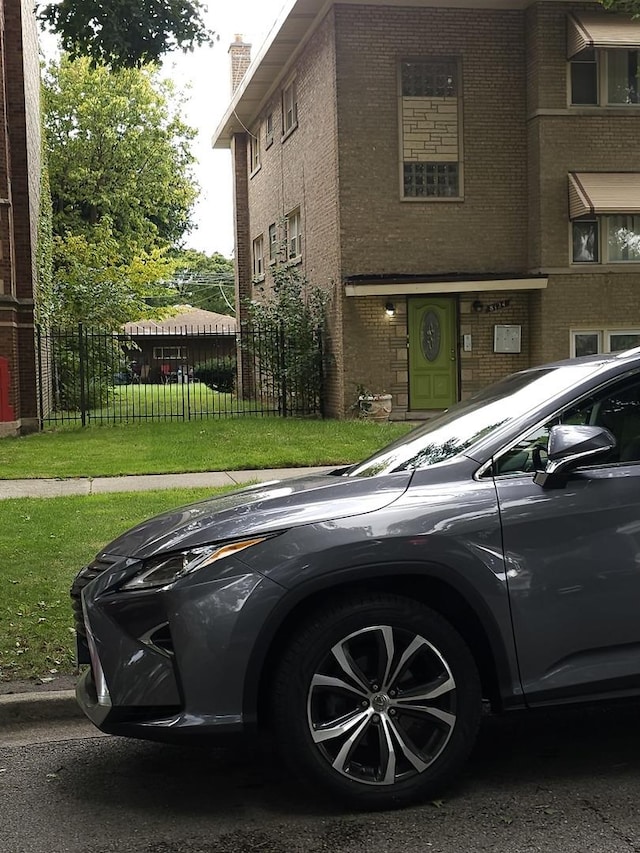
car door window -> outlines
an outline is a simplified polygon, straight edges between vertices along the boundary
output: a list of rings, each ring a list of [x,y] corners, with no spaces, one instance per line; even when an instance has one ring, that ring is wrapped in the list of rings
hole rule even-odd
[[[636,376],[629,380],[618,383],[583,400],[579,404],[571,406],[544,424],[529,432],[514,446],[495,461],[494,474],[526,473],[542,469],[546,462],[549,433],[552,426],[559,424],[595,425],[605,427],[612,432],[616,440],[616,446],[608,456],[600,458],[596,464],[608,464],[640,462],[640,377]]]

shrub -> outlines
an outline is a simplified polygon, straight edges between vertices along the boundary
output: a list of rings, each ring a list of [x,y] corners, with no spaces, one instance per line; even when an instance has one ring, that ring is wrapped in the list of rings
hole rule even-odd
[[[236,376],[236,359],[230,355],[223,358],[208,360],[195,366],[193,374],[195,378],[199,380],[213,390],[224,393],[231,393],[235,390]]]

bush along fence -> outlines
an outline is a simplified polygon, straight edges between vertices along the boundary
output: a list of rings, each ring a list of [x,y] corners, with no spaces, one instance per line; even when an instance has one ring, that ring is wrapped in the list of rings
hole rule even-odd
[[[238,329],[217,327],[175,328],[168,332],[128,326],[126,334],[78,326],[71,329],[37,328],[42,426],[61,424],[84,425],[155,420],[183,420],[250,415],[279,416],[323,416],[323,366],[321,329],[307,336],[291,334],[283,324],[275,326],[254,321]]]

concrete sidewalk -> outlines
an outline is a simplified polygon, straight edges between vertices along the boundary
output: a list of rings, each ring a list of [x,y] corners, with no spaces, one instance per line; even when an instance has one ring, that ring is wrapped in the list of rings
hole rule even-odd
[[[80,495],[178,488],[201,488],[248,484],[254,482],[263,482],[303,476],[307,474],[320,473],[334,469],[336,466],[321,467],[203,472],[199,473],[136,475],[117,477],[107,477],[60,479],[34,479],[0,480],[0,499],[23,498],[47,498],[74,495]]]
[[[84,495],[177,488],[203,488],[273,481],[333,470],[336,466],[302,468],[250,470],[222,472],[208,472],[184,474],[165,474],[136,476],[60,479],[0,480],[0,499],[23,498],[49,498],[71,495]],[[53,684],[40,686],[36,683],[26,682],[0,683],[0,745],[2,741],[2,732],[24,724],[79,718],[83,716],[75,701],[74,677],[64,676],[57,680],[64,685],[65,689],[55,689]]]

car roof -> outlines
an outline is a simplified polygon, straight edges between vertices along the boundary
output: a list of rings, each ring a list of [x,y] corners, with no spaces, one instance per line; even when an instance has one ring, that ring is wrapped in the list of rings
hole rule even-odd
[[[602,353],[592,355],[561,359],[553,362],[544,363],[528,368],[521,372],[534,372],[541,369],[560,367],[590,363],[605,366],[614,364],[618,364],[622,361],[640,359],[640,346],[633,348],[618,352]]]

